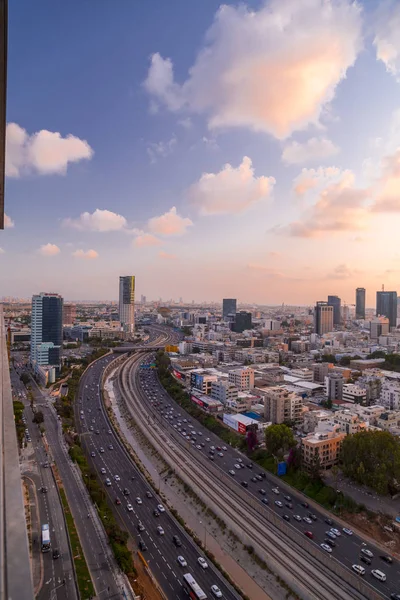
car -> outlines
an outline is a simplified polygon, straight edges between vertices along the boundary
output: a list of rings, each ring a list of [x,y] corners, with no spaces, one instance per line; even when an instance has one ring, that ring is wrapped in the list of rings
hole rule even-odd
[[[328,531],[326,531],[325,534],[327,536],[331,539],[335,540],[336,539],[336,535],[330,530]]]
[[[147,547],[144,541],[142,540],[140,540],[139,543],[139,547],[141,551],[146,551],[147,549]]]
[[[280,493],[279,489],[275,487],[276,488],[272,488],[272,492],[276,494],[277,495],[281,494]]]
[[[184,557],[180,555],[177,557],[177,561],[181,567],[185,567],[187,566],[187,562],[184,558]]]
[[[105,480],[106,486],[111,486],[112,484],[111,485],[111,480],[108,478]]]
[[[301,505],[302,506],[305,508],[309,508],[309,504],[306,502],[302,502]]]
[[[332,549],[328,544],[322,543],[321,542],[320,547],[323,549],[327,552],[330,553],[332,553]]]
[[[389,564],[392,564],[393,560],[391,556],[387,555],[380,555],[380,559],[384,561]]]
[[[255,476],[251,478],[251,481],[257,483],[258,479],[257,481],[257,476],[256,478]]]
[[[276,506],[279,506],[277,507],[281,508],[283,507],[283,503],[277,500],[277,501],[274,502]]]
[[[222,450],[225,451],[227,451],[227,447],[226,446],[222,446]]]
[[[241,481],[241,485],[246,488],[248,487],[248,482],[246,481]]]
[[[118,505],[122,504],[121,503],[121,500],[117,497],[115,500],[115,504]]]
[[[282,518],[287,521],[290,521],[290,516],[286,514],[283,514]]]
[[[115,475],[114,478],[115,481],[120,481],[120,479],[119,475]]]
[[[292,500],[292,499],[289,495],[285,495],[284,498],[286,500],[289,502],[293,501]]]
[[[317,521],[317,517],[316,515],[312,513],[308,513],[308,515],[313,521]]]
[[[301,516],[296,514],[294,515],[293,516],[293,517],[296,521],[301,522],[302,520]]]
[[[372,552],[368,549],[366,548],[362,548],[360,552],[369,558],[373,558],[374,556]]]
[[[218,452],[218,456],[222,458],[224,455],[222,452]]]
[[[386,580],[386,574],[383,572],[379,570],[376,569],[371,571],[371,575],[377,579],[382,582],[385,582]]]
[[[210,442],[211,440],[208,436],[206,439],[207,442]],[[185,423],[185,420],[184,421]]]
[[[56,547],[53,551],[52,555],[53,559],[58,559],[60,557],[60,553],[58,549]]]
[[[263,489],[259,489],[258,492],[262,495],[266,495],[266,491]]]
[[[305,531],[304,533],[309,539],[313,539],[314,536],[312,532],[310,531]]]
[[[100,431],[98,429],[94,432],[98,435],[100,434]]]
[[[308,517],[303,517],[303,521],[307,523],[308,524],[312,524],[312,520]]]
[[[145,528],[143,524],[139,521],[138,525],[137,526],[138,531],[140,532],[145,530]]]
[[[93,426],[91,425],[89,428],[89,430],[93,432],[94,430]]]
[[[333,526],[334,523],[333,523],[332,519],[328,518],[326,520],[325,518],[325,523],[331,526]]]
[[[146,497],[150,499],[154,497],[153,496],[151,492],[150,491],[146,491]]]
[[[236,469],[238,470],[241,469],[241,465],[237,463],[236,462],[234,466],[235,468]]]
[[[165,511],[165,509],[163,505],[162,504],[159,504],[158,503],[157,508],[160,513],[164,513]]]
[[[371,565],[372,561],[371,558],[370,558],[366,556],[362,555],[361,557],[360,555],[360,561],[361,561],[368,565]]]
[[[218,586],[214,584],[214,585],[211,586],[211,591],[214,596],[214,597],[218,598],[222,598],[222,593]]]
[[[341,536],[341,532],[337,529],[335,528],[331,528],[332,533],[337,537],[340,537]]]
[[[160,536],[165,534],[164,529],[160,526],[158,526],[157,529],[157,531]]]
[[[133,507],[132,504],[128,503],[127,505],[127,509],[130,513],[131,512],[133,511]]]
[[[91,453],[91,457],[96,457],[96,454],[93,450]]]
[[[393,600],[400,600],[400,594],[394,593],[393,592],[390,596],[390,599]]]
[[[325,543],[332,547],[336,547],[336,542],[333,540],[329,538],[327,538],[324,540],[324,544]]]
[[[182,543],[178,535],[174,535],[173,538],[173,543],[178,547],[182,546]]]
[[[290,502],[286,502],[285,505],[287,508],[292,509],[293,509],[293,504]]]
[[[234,470],[230,470],[228,471],[231,476],[235,476],[235,471]]]
[[[200,445],[203,449],[205,447],[205,443],[203,442],[201,442]]]
[[[103,466],[101,469],[101,473],[104,474],[106,474],[106,470]]]
[[[108,431],[108,434],[112,434],[112,432],[110,428]]]
[[[263,497],[261,501],[265,504],[269,504],[269,500],[265,497]]]
[[[256,477],[258,481],[262,481],[262,476],[258,474],[257,476],[256,474]]]
[[[353,531],[350,529],[346,527],[343,527],[342,529],[344,533],[345,533],[350,536],[354,535],[353,534]]]
[[[102,447],[100,447],[99,451],[100,453],[104,453],[104,448]]]
[[[353,570],[360,575],[364,575],[365,573],[365,568],[360,565],[356,564],[353,564],[352,567]]]
[[[40,490],[42,493],[46,493],[48,492],[48,488],[46,486],[42,486],[40,489]]]
[[[199,565],[204,569],[206,569],[208,568],[208,564],[206,560],[202,557],[198,557],[197,562],[198,560]]]
[[[113,445],[111,444],[108,445],[109,450],[113,450]]]
[[[213,461],[215,460],[215,457],[213,455],[209,455],[208,458]]]

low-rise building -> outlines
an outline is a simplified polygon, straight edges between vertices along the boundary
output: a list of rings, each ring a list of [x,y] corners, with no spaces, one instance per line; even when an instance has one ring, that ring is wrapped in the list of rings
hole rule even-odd
[[[297,378],[305,381],[312,382],[314,374],[313,375],[313,370],[306,368],[295,368],[290,371],[290,375]]]
[[[317,463],[321,469],[325,470],[330,468],[338,463],[341,446],[346,434],[340,432],[336,427],[329,431],[317,431],[302,439],[301,447],[302,451],[302,458],[304,467],[309,470]]]
[[[228,381],[235,386],[238,390],[242,391],[249,390],[254,388],[254,369],[250,368],[243,368],[241,369],[236,369],[228,371]]]
[[[367,428],[367,424],[357,415],[351,412],[350,410],[345,409],[340,411],[335,412],[332,419],[333,423],[339,426],[339,431],[346,434],[346,435],[358,433],[358,432]]]
[[[347,402],[362,404],[367,404],[367,391],[361,387],[355,384],[344,384],[343,386],[342,399]]]
[[[217,381],[217,375],[209,373],[207,370],[199,369],[194,369],[191,373],[190,379],[191,387],[201,391],[202,393],[207,395],[211,394],[212,383]]]
[[[400,411],[395,411],[383,412],[377,420],[377,427],[383,430],[388,431],[392,431],[398,428],[400,424]]]
[[[211,397],[219,401],[224,405],[230,402],[237,400],[238,396],[238,389],[232,384],[226,380],[218,380],[211,383]]]
[[[380,358],[375,359],[354,359],[350,361],[350,368],[354,370],[364,371],[364,370],[382,366],[386,359]]]
[[[290,392],[283,387],[276,386],[278,387],[264,388],[263,390],[259,390],[264,398],[264,414],[265,420],[274,424],[278,424],[288,422],[294,422],[298,424],[302,423],[303,413],[303,400],[300,395],[293,392]]]
[[[304,418],[302,430],[306,433],[311,433],[320,428],[321,424],[325,423],[329,423],[332,418],[332,411],[322,410],[310,410],[304,413]]]
[[[325,382],[325,378],[328,374],[330,366],[329,363],[325,362],[320,362],[322,363],[315,363],[312,365],[313,377],[313,381],[317,383],[323,383]]]
[[[380,401],[383,406],[387,409],[394,410],[400,410],[400,384],[396,382],[386,382],[382,385],[381,392]]]

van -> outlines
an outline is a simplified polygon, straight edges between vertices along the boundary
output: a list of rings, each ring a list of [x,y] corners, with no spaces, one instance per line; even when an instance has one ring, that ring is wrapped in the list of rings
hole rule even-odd
[[[386,580],[386,574],[379,570],[372,570],[371,573],[374,577],[380,581],[385,582]]]
[[[356,564],[353,564],[352,567],[353,570],[357,573],[361,575],[364,575],[365,573],[365,568],[360,565]]]

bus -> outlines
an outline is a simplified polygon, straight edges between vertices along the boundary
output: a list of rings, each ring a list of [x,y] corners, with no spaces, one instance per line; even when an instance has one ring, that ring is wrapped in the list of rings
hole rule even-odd
[[[51,548],[50,538],[50,534],[49,525],[47,524],[43,524],[41,530],[41,551],[44,552],[49,552]]]
[[[208,595],[202,590],[193,577],[190,573],[188,573],[183,575],[183,588],[186,594],[193,600],[206,600]]]

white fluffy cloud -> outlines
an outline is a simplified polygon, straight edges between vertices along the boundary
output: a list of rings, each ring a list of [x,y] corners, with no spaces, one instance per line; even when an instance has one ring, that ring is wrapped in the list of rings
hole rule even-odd
[[[133,230],[136,236],[132,244],[137,247],[147,247],[156,246],[161,244],[161,240],[160,240],[155,236],[153,234],[147,233],[143,231],[137,230]]]
[[[193,222],[189,218],[181,217],[177,212],[176,207],[172,207],[169,211],[160,216],[149,219],[148,224],[148,228],[150,232],[156,235],[169,236],[178,236],[186,233],[188,227],[192,226]]]
[[[26,173],[49,174],[65,174],[70,163],[74,163],[84,159],[90,159],[93,155],[93,151],[88,142],[70,134],[63,138],[60,133],[43,130],[30,135],[16,123],[8,123],[6,131],[6,175],[10,177],[18,177]]]
[[[200,214],[205,215],[239,213],[244,211],[257,202],[269,196],[275,183],[275,178],[265,176],[255,177],[251,159],[245,155],[239,167],[235,168],[228,163],[217,173],[203,173],[199,180],[190,187],[187,193],[188,200],[199,210]]]
[[[375,35],[373,43],[376,49],[376,53],[377,59],[381,61],[385,64],[387,71],[396,77],[400,82],[400,5],[398,0],[391,0],[382,3],[375,19]]]
[[[326,184],[318,193],[317,200],[313,206],[306,211],[301,220],[291,223],[286,230],[291,236],[308,238],[320,236],[327,233],[353,231],[364,229],[368,220],[369,212],[366,202],[370,197],[370,190],[355,188],[354,183],[354,174],[347,170],[342,172],[337,180]]]
[[[210,128],[245,127],[255,131],[268,132],[281,139],[288,137],[293,131],[303,129],[311,123],[318,123],[324,106],[333,99],[337,85],[345,78],[347,69],[353,65],[362,46],[361,23],[361,10],[358,4],[350,0],[284,0],[273,0],[255,12],[242,4],[237,7],[222,5],[217,12],[213,23],[207,33],[205,44],[198,55],[186,81],[181,85],[174,80],[172,61],[156,52],[151,58],[151,63],[144,86],[154,102],[164,105],[173,112],[183,108],[196,113],[206,113]]]
[[[127,224],[125,217],[109,210],[96,209],[93,213],[85,212],[75,219],[68,218],[63,221],[64,225],[80,230],[84,231],[105,232],[122,230],[126,228]]]
[[[13,228],[15,225],[14,221],[6,214],[4,214],[4,227],[7,228]]]
[[[394,153],[383,158],[381,168],[381,174],[376,187],[376,201],[373,207],[374,212],[400,212],[400,147]]]
[[[330,140],[326,138],[319,138],[313,137],[303,143],[293,141],[285,146],[282,153],[282,161],[288,164],[301,164],[313,162],[320,162],[325,158],[335,155],[339,152],[339,148]]]
[[[54,256],[60,253],[60,249],[57,245],[49,243],[43,245],[39,248],[38,252],[43,256],[49,257],[50,256]]]
[[[177,139],[174,134],[170,139],[166,141],[162,141],[155,143],[149,143],[147,146],[147,153],[150,159],[150,163],[156,163],[158,158],[164,158],[172,154],[177,143]]]
[[[340,177],[341,173],[340,169],[333,167],[320,167],[316,169],[310,169],[304,168],[298,176],[293,180],[293,191],[299,196],[304,196],[309,191],[321,186],[325,185],[336,178]]]
[[[73,256],[77,258],[84,259],[95,259],[99,256],[98,252],[92,249],[85,251],[82,249],[78,249],[72,253]]]

